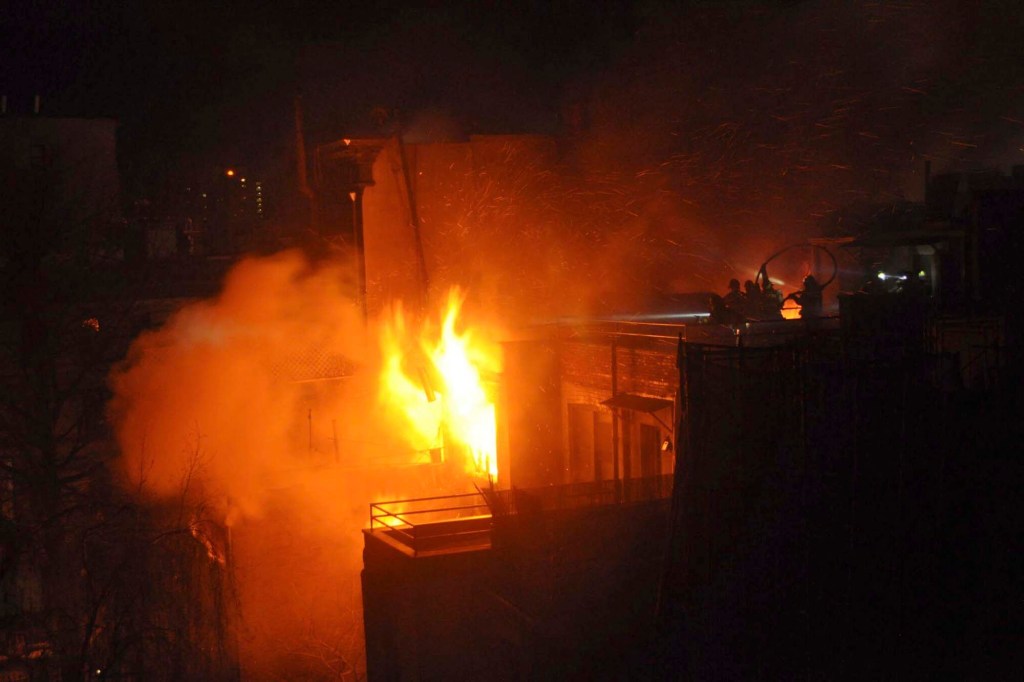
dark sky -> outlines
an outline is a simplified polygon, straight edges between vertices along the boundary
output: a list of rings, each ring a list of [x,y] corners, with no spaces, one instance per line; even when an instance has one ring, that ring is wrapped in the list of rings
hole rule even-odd
[[[120,119],[122,155],[141,172],[157,177],[211,164],[272,164],[289,142],[292,95],[304,93],[309,134],[314,138],[333,138],[368,125],[373,107],[409,112],[436,109],[484,132],[554,131],[562,86],[580,76],[603,68],[617,45],[628,43],[637,19],[628,3],[550,2],[323,2],[236,3],[184,2],[134,3],[45,1],[14,4],[3,21],[0,84],[13,112],[26,113],[36,92],[42,95],[45,114],[114,117]]]
[[[272,172],[289,166],[293,94],[303,93],[309,138],[315,141],[366,131],[374,108],[398,109],[407,125],[430,116],[461,132],[556,132],[565,103],[575,98],[587,102],[592,142],[607,162],[624,168],[679,167],[673,182],[679,187],[706,185],[719,196],[730,182],[743,195],[763,173],[787,179],[813,168],[830,188],[906,183],[907,169],[931,158],[944,165],[1018,163],[1024,138],[1024,13],[1018,0],[956,0],[753,2],[428,2],[126,3],[17,0],[0,13],[0,87],[14,113],[28,111],[33,93],[42,94],[45,114],[118,117],[126,186],[141,192],[168,179],[200,176],[219,166],[237,164]],[[864,170],[864,177],[827,180],[851,166]]]

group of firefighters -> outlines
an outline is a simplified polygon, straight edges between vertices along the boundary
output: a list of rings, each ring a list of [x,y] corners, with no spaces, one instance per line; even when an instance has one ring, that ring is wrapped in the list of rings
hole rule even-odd
[[[783,319],[781,311],[786,300],[793,299],[800,308],[800,316],[804,319],[820,317],[823,313],[822,293],[824,288],[812,274],[804,277],[802,290],[794,292],[783,298],[765,273],[759,273],[759,283],[748,279],[741,290],[739,280],[734,278],[730,280],[727,293],[723,296],[712,295],[709,302],[710,314],[710,322],[719,324],[736,325],[752,320],[778,320]]]

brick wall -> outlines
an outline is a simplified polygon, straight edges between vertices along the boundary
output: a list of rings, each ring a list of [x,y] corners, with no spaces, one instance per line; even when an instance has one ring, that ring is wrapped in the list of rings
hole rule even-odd
[[[611,361],[611,347],[607,342],[563,342],[560,347],[560,370],[565,402],[572,403],[598,404],[612,396]],[[616,353],[618,391],[672,399],[676,393],[678,385],[678,374],[675,364],[675,346],[666,344],[664,348],[642,348],[618,347]]]

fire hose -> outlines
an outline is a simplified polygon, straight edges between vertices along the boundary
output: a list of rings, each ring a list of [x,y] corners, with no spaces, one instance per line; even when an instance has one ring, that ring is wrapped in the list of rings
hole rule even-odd
[[[768,280],[767,265],[776,258],[786,252],[795,248],[808,247],[819,249],[827,254],[832,262],[833,270],[829,278],[823,283],[819,285],[822,290],[835,279],[838,273],[838,264],[836,258],[826,247],[808,242],[802,242],[789,245],[775,252],[764,261],[760,267],[755,279],[755,284],[763,289]]]

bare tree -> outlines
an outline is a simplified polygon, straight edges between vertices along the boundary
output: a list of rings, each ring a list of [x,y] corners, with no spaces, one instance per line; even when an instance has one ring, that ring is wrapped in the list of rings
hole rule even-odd
[[[148,679],[230,679],[235,669],[229,636],[230,580],[225,563],[211,557],[204,540],[217,531],[203,516],[202,493],[194,488],[194,472],[203,463],[197,438],[176,509],[153,508],[119,485],[110,468],[116,450],[104,414],[108,393],[105,380],[111,364],[121,358],[137,330],[138,297],[125,292],[138,291],[138,273],[125,265],[122,246],[123,228],[111,203],[82,195],[96,189],[89,182],[82,193],[75,177],[92,177],[88,158],[60,158],[58,149],[35,150],[25,158],[0,158],[0,182],[5,194],[0,212],[0,277],[4,293],[0,315],[0,518],[1,652],[12,666],[56,672],[65,680],[85,680],[116,673],[143,675]]]

